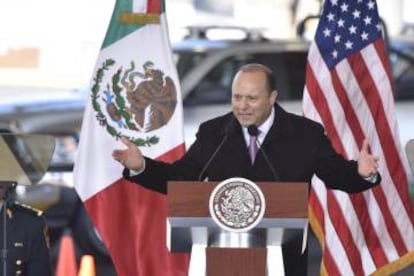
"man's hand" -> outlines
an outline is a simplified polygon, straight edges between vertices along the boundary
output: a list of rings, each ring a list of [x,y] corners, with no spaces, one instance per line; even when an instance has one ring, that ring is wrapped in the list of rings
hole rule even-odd
[[[123,143],[127,148],[123,150],[119,149],[118,150],[114,150],[112,154],[113,158],[122,164],[122,165],[131,170],[137,171],[141,171],[143,169],[144,163],[144,158],[141,152],[138,147],[126,138],[122,136],[121,140]]]
[[[369,146],[368,141],[366,138],[364,141],[357,161],[358,165],[358,173],[364,178],[370,177],[376,174],[378,169],[378,164],[379,158],[374,156],[373,155],[369,153]]]

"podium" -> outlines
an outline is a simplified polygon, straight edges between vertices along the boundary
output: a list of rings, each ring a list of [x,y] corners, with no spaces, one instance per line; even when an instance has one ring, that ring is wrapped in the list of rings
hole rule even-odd
[[[272,246],[279,246],[291,239],[303,236],[303,230],[307,227],[308,219],[308,184],[301,182],[255,182],[264,195],[266,205],[264,215],[258,224],[248,232],[234,233],[224,230],[218,226],[210,215],[209,206],[210,196],[218,182],[169,181],[168,186],[168,216],[169,228],[167,232],[168,246],[171,252],[191,252],[194,245],[200,245],[205,247],[206,268],[206,275],[267,275],[268,268],[267,259],[267,247]]]

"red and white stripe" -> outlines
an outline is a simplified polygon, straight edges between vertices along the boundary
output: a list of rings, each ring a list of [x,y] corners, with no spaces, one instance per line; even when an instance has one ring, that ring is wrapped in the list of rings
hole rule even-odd
[[[400,143],[392,91],[391,74],[388,63],[383,40],[379,39],[355,54],[343,60],[330,70],[324,62],[316,43],[312,44],[309,52],[303,103],[303,111],[305,116],[323,124],[334,148],[346,158],[356,160],[364,138],[368,138],[371,150],[380,160],[379,171],[382,177],[382,183],[377,187],[362,193],[350,195],[340,191],[327,190],[323,183],[315,177],[312,182],[310,197],[310,221],[323,247],[322,273],[329,275],[366,275],[377,272],[392,272],[400,269],[414,261],[414,215],[408,192],[407,166]]]

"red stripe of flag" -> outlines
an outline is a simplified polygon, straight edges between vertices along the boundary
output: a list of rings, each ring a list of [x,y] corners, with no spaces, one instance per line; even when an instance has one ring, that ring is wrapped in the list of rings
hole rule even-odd
[[[344,111],[345,117],[358,147],[361,148],[364,138],[365,138],[363,132],[349,98],[347,92],[339,78],[337,70],[331,70],[331,77],[335,92]],[[354,208],[362,229],[362,235],[364,235],[365,241],[370,241],[371,244],[380,245],[379,238],[375,230],[369,215],[367,204],[362,194],[355,194],[350,196],[350,199]],[[373,247],[368,245],[368,249],[373,257],[375,265],[383,265],[388,262],[385,254],[381,247]],[[345,152],[343,152],[343,157],[347,156]],[[357,64],[362,63],[360,59]]]
[[[323,207],[319,200],[319,199],[312,186],[311,191],[309,197],[309,206],[311,207],[313,214],[314,215],[319,228],[319,229],[323,232],[319,234],[325,235],[324,222],[324,216]],[[322,237],[317,237],[320,238]]]
[[[155,159],[159,161],[168,162],[172,162],[179,159],[183,155],[185,151],[185,147],[184,143],[183,143],[161,155],[156,158]]]
[[[327,190],[328,207],[328,211],[331,222],[333,225],[338,237],[341,242],[344,249],[347,255],[348,260],[355,275],[363,275],[364,273],[360,252],[353,238],[350,228],[347,223],[343,214],[339,203],[331,190]]]
[[[341,209],[334,196],[332,196],[332,191],[327,191],[328,199],[328,206],[329,216],[338,234],[338,237],[348,255],[349,260],[352,265],[352,269],[356,272],[363,272],[361,258],[359,251],[353,239],[349,239],[351,234],[348,225],[342,222],[346,222]],[[318,107],[318,111],[322,120],[328,135],[331,139],[334,147],[340,152],[345,153],[343,146],[341,143],[333,121],[332,115],[329,110],[327,101],[322,90],[317,82],[312,68],[308,64],[307,71],[307,84],[309,95],[312,100],[314,105]],[[328,272],[331,270],[327,267]]]
[[[355,76],[361,86],[361,90],[366,100],[374,120],[378,134],[379,140],[384,153],[385,161],[389,170],[393,182],[392,185],[396,185],[393,183],[402,183],[408,186],[403,170],[399,169],[403,166],[400,159],[393,136],[390,129],[385,111],[376,86],[374,81],[371,76],[368,68],[363,61],[361,53],[357,53],[354,57],[349,58],[354,61],[350,64],[358,63],[358,66],[353,66],[352,69],[355,70]],[[395,223],[394,219],[385,199],[384,191],[381,189],[373,189],[377,199],[380,199],[379,204],[381,210],[388,230],[392,233],[391,237],[398,252],[401,255],[406,253],[407,249],[402,239],[400,230]],[[401,198],[401,190],[396,188]],[[396,170],[392,169],[395,166],[401,166]],[[410,207],[405,204],[406,209]]]
[[[397,185],[397,191],[409,217],[411,224],[414,224],[414,212],[409,195],[408,186],[408,180],[405,171],[400,168],[404,168],[402,161],[399,155],[399,151],[395,143],[396,142],[393,138],[392,133],[388,124],[387,123],[386,128],[387,133],[386,134],[387,141],[385,141],[383,147],[386,151],[390,150],[393,160],[396,159],[395,163],[391,162],[391,164],[387,163],[391,176],[394,177],[393,181],[394,185]],[[380,57],[383,65],[388,75],[390,75],[390,67],[388,66],[388,62],[384,44],[382,40],[374,43],[374,46]],[[392,148],[388,147],[392,144]],[[389,118],[386,115],[385,118]],[[383,116],[385,114],[380,114]],[[392,93],[392,91],[389,92]]]
[[[337,276],[341,275],[341,273],[338,268],[332,257],[332,255],[328,247],[325,247],[323,254],[323,264],[327,273],[328,276],[333,276],[331,275]],[[322,268],[321,269],[322,271]]]
[[[148,0],[147,3],[147,13],[152,13],[159,14],[161,11],[161,1],[159,0]]]
[[[408,199],[403,201],[404,206],[407,212],[410,216],[412,223],[414,220],[414,216],[408,195],[408,181],[407,176],[402,168],[404,167],[399,154],[399,150],[396,145],[396,142],[393,136],[388,120],[387,112],[384,110],[378,90],[370,74],[368,74],[363,78],[357,74],[358,81],[362,83],[362,92],[367,101],[368,105],[373,116],[376,124],[377,133],[379,133],[379,140],[384,153],[386,164],[393,182],[393,184],[399,186],[397,190],[401,199]],[[384,52],[384,45],[382,40],[380,40],[375,43],[375,49],[380,52]],[[363,62],[363,71],[369,71],[369,68]],[[358,55],[354,59],[362,59],[362,55]],[[370,93],[368,89],[372,89]],[[384,62],[383,57],[381,60]]]
[[[393,76],[391,68],[389,64],[388,55],[385,48],[383,40],[377,40],[372,44],[375,48],[375,49],[378,54],[379,59],[381,60],[382,66],[385,70],[387,74],[388,78],[388,80],[392,80],[393,78]],[[391,88],[393,84],[391,81]],[[392,91],[389,92],[392,94]]]

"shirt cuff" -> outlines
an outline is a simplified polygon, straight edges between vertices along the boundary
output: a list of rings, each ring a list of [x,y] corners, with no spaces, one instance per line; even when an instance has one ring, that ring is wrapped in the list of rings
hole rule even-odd
[[[145,159],[144,157],[143,165],[142,169],[138,171],[130,169],[129,172],[129,176],[132,177],[140,174],[145,170],[145,166],[146,162],[145,163]]]
[[[371,183],[376,183],[378,179],[378,172],[374,173],[369,176],[364,178],[364,180],[365,180]]]

